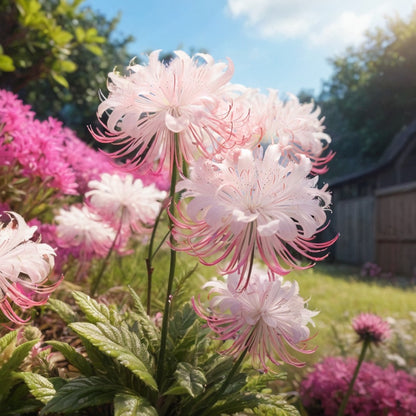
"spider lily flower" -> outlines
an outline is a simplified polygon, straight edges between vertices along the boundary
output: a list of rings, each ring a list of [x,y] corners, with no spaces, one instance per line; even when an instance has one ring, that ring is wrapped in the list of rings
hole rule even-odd
[[[131,64],[128,68],[128,75],[124,76],[116,72],[109,73],[109,94],[98,107],[98,117],[107,116],[106,121],[102,121],[104,132],[91,131],[96,140],[106,143],[111,143],[120,148],[111,155],[116,158],[130,159],[129,164],[135,167],[143,167],[158,171],[166,164],[171,168],[174,162],[181,168],[182,158],[189,163],[200,155],[210,156],[227,139],[232,139],[231,124],[222,105],[221,88],[229,82],[233,73],[233,62],[228,60],[228,66],[223,63],[215,63],[213,58],[206,54],[197,54],[192,58],[182,51],[176,51],[173,59],[167,64],[159,60],[159,50],[149,54],[148,65]],[[175,134],[179,134],[179,155],[175,149]]]
[[[314,353],[314,350],[306,349],[306,344],[311,335],[307,324],[313,324],[312,318],[319,312],[309,310],[305,306],[305,302],[299,294],[298,283],[284,282],[282,277],[255,268],[246,289],[242,291],[237,288],[241,277],[237,274],[228,275],[226,281],[210,281],[204,286],[211,288],[207,309],[203,307],[200,301],[192,300],[194,309],[201,318],[207,321],[207,326],[216,333],[219,339],[224,341],[231,340],[233,344],[222,353],[238,356],[247,350],[255,365],[260,365],[266,373],[269,369],[269,361],[278,366],[282,361],[294,366],[301,367],[304,363],[293,357],[289,350],[293,350],[306,354]]]
[[[90,181],[88,185],[90,189],[85,195],[91,208],[107,221],[112,224],[114,229],[118,229],[121,223],[121,228],[127,232],[131,229],[139,233],[149,230],[149,226],[153,225],[161,207],[161,201],[165,199],[168,193],[159,190],[152,184],[145,187],[141,179],[134,179],[132,175],[128,174],[123,177],[116,174],[111,175],[104,172],[99,180]]]
[[[50,293],[54,291],[61,280],[49,285],[45,284],[54,265],[55,251],[47,244],[41,243],[36,233],[37,227],[28,226],[23,218],[15,212],[7,211],[0,216],[0,309],[7,319],[17,324],[28,322],[18,316],[12,306],[14,304],[23,310],[46,303]]]
[[[233,157],[217,163],[209,160],[200,160],[194,165],[189,179],[182,179],[177,186],[177,191],[183,191],[182,200],[177,204],[178,212],[177,218],[172,218],[175,225],[173,233],[177,242],[175,249],[184,251],[199,258],[202,263],[208,265],[221,264],[221,272],[225,274],[240,272],[241,278],[240,284],[247,285],[255,252],[257,251],[268,267],[275,273],[284,275],[294,268],[299,269],[311,266],[302,266],[295,256],[295,252],[308,259],[315,261],[323,259],[325,255],[318,257],[319,253],[332,244],[336,240],[320,243],[313,241],[315,234],[325,227],[326,215],[331,197],[325,186],[321,190],[316,187],[318,177],[310,178],[311,163],[306,157],[301,156],[299,163],[288,161],[285,165],[281,165],[281,153],[278,145],[269,145],[262,157],[262,148],[253,152],[247,149],[243,149]]]
[[[57,226],[56,230],[60,246],[66,248],[77,247],[80,251],[85,259],[87,259],[95,256],[104,257],[107,255],[113,244],[116,237],[116,231],[111,227],[105,223],[103,219],[89,209],[86,205],[79,207],[73,205],[68,210],[64,209],[60,209],[59,214],[54,218],[57,222]]]
[[[282,153],[289,160],[299,161],[302,154],[308,157],[312,162],[311,174],[323,174],[328,170],[326,165],[334,156],[333,152],[323,155],[331,140],[330,136],[324,132],[323,117],[319,118],[321,112],[319,107],[314,108],[314,103],[300,103],[297,97],[290,94],[287,101],[282,101],[278,96],[277,91],[271,90],[267,98],[266,109],[265,113],[269,116],[265,124],[265,139],[280,145]]]

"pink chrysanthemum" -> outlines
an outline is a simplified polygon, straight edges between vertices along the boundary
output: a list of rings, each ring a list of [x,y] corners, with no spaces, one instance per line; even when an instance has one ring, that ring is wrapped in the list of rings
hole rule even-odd
[[[54,218],[57,222],[57,226],[56,230],[59,241],[59,245],[65,248],[79,248],[84,258],[90,258],[94,256],[103,257],[108,253],[116,237],[116,231],[106,223],[96,214],[90,211],[86,205],[80,208],[76,206],[71,206],[68,210],[64,209],[60,209],[59,214]]]
[[[197,154],[210,155],[227,138],[231,135],[231,123],[227,119],[220,104],[221,100],[221,87],[227,84],[233,73],[232,61],[228,61],[228,67],[222,63],[215,63],[211,55],[197,54],[192,58],[182,51],[176,51],[174,58],[167,65],[159,60],[159,50],[149,54],[148,65],[130,65],[128,76],[123,76],[116,72],[109,73],[109,95],[98,107],[98,117],[108,114],[104,133],[91,132],[98,141],[120,146],[120,149],[113,153],[113,157],[128,158],[134,166],[150,167],[155,170],[162,168],[166,163],[170,168],[175,161],[180,165],[182,156],[187,162],[193,161]],[[178,145],[180,157],[176,153],[174,136],[176,132],[180,136]]]
[[[178,218],[172,218],[175,224],[173,232],[178,244],[176,248],[198,257],[203,264],[211,265],[222,262],[227,264],[221,269],[223,273],[241,272],[241,280],[247,284],[251,265],[256,250],[270,269],[277,274],[287,274],[291,269],[309,267],[300,265],[294,255],[294,251],[309,259],[320,260],[326,256],[317,257],[315,253],[320,252],[331,244],[334,240],[322,243],[313,242],[315,234],[325,226],[327,209],[331,199],[326,187],[319,190],[316,186],[318,178],[309,178],[311,163],[303,155],[299,163],[289,162],[284,166],[280,164],[281,154],[278,145],[271,145],[266,149],[263,159],[261,149],[256,153],[245,149],[235,156],[235,160],[225,160],[221,163],[204,160],[199,160],[192,169],[190,178],[178,182],[177,191],[182,191],[183,200],[178,203]],[[185,202],[190,197],[190,203]]]
[[[153,224],[161,207],[161,202],[166,196],[166,192],[158,190],[154,185],[144,186],[140,178],[135,180],[131,174],[124,177],[118,175],[102,174],[100,180],[94,180],[89,182],[89,186],[90,190],[85,195],[88,201],[89,206],[103,218],[112,224],[115,229],[121,226],[123,231],[127,231],[131,229],[137,232],[144,232],[149,226]]]
[[[370,313],[361,313],[353,319],[352,326],[354,330],[358,335],[361,341],[373,343],[377,345],[378,344],[386,340],[390,335],[390,327],[387,321],[383,320],[380,316]]]
[[[60,280],[50,285],[45,284],[54,265],[55,251],[48,245],[40,242],[36,235],[36,227],[30,227],[19,214],[12,212],[4,212],[0,218],[0,309],[9,320],[20,325],[26,321],[18,316],[12,307],[10,301],[23,310],[37,305],[41,305],[47,302],[49,294],[54,291]]]
[[[269,369],[268,361],[277,365],[282,364],[279,360],[298,367],[304,364],[290,354],[289,348],[302,353],[308,354],[315,351],[306,349],[306,342],[310,336],[308,324],[313,324],[312,318],[318,313],[307,309],[304,300],[299,295],[299,289],[296,282],[284,282],[282,278],[254,269],[249,283],[244,291],[238,290],[239,274],[229,275],[226,282],[218,281],[209,282],[204,286],[211,287],[209,306],[206,310],[193,299],[193,305],[196,313],[206,321],[208,325],[218,336],[220,340],[232,340],[232,344],[224,353],[240,356],[246,349],[251,356],[254,363],[261,365],[265,372]]]

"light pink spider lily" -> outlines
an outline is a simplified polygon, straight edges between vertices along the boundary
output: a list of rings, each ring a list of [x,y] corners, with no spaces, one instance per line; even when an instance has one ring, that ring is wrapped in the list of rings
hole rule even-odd
[[[278,96],[277,91],[271,90],[268,97],[265,111],[268,115],[265,128],[265,137],[272,142],[280,145],[283,156],[290,160],[299,161],[302,154],[308,157],[312,162],[311,174],[323,174],[328,170],[327,165],[335,155],[334,152],[325,153],[331,140],[330,136],[324,132],[324,118],[319,118],[320,114],[320,108],[314,106],[314,103],[300,103],[297,97],[290,94],[288,100],[282,101]]]
[[[174,162],[180,167],[183,159],[189,163],[200,155],[210,156],[227,139],[232,139],[232,125],[222,104],[221,88],[231,79],[234,67],[230,59],[227,66],[222,63],[215,63],[213,58],[206,54],[198,54],[191,58],[182,51],[176,51],[173,59],[167,65],[159,60],[159,51],[150,53],[147,65],[131,64],[128,69],[128,76],[123,76],[116,72],[110,73],[108,82],[109,96],[99,105],[98,116],[102,118],[105,113],[107,119],[103,123],[104,132],[91,132],[97,141],[111,143],[120,148],[111,155],[116,158],[128,159],[132,167],[140,166],[160,171],[166,163],[170,168]],[[175,149],[175,133],[179,136],[179,155]]]
[[[269,371],[269,362],[279,366],[282,361],[299,368],[305,364],[291,355],[290,350],[306,354],[314,353],[315,349],[307,349],[307,342],[311,336],[307,324],[313,324],[312,318],[318,313],[305,308],[305,302],[299,295],[299,289],[297,283],[284,282],[281,277],[254,268],[251,279],[245,290],[241,291],[238,287],[241,277],[237,274],[228,275],[226,281],[214,281],[207,283],[204,287],[211,287],[208,305],[205,309],[200,300],[191,299],[194,309],[199,316],[206,321],[209,328],[214,331],[218,339],[233,342],[223,353],[239,357],[246,349],[254,363],[261,366],[264,371]]]
[[[150,226],[153,225],[161,207],[161,201],[166,198],[167,192],[158,190],[152,183],[145,187],[141,179],[134,179],[132,175],[128,174],[123,177],[116,174],[111,175],[104,172],[99,180],[90,181],[88,185],[90,189],[85,195],[89,206],[116,229],[121,225],[122,232],[127,232],[131,229],[138,233],[142,233],[150,230]]]
[[[17,324],[24,324],[26,320],[17,315],[12,305],[13,304],[23,310],[46,303],[51,292],[55,290],[61,279],[50,285],[45,284],[54,265],[55,252],[49,245],[41,243],[36,236],[36,227],[30,227],[18,213],[8,211],[3,213],[0,219],[0,309],[8,320]]]
[[[110,226],[99,216],[90,210],[86,205],[79,207],[73,205],[67,209],[60,208],[59,214],[55,218],[57,224],[56,231],[58,238],[58,243],[61,247],[68,248],[79,248],[80,252],[85,260],[92,257],[105,257],[113,245],[116,238],[116,231]]]
[[[189,254],[198,257],[203,264],[212,265],[221,263],[221,272],[225,274],[239,272],[241,276],[241,284],[247,285],[254,256],[256,251],[272,271],[278,274],[287,274],[290,270],[311,267],[301,265],[294,253],[298,253],[302,257],[315,261],[323,259],[327,255],[317,255],[333,243],[335,239],[322,243],[313,241],[316,233],[325,228],[326,216],[331,197],[325,186],[320,190],[316,186],[318,177],[310,178],[311,162],[302,155],[298,164],[290,161],[284,165],[280,165],[281,155],[278,145],[271,145],[266,149],[263,159],[261,150],[254,152],[244,149],[232,158],[218,163],[206,160],[200,160],[194,165],[189,179],[184,179],[178,183],[177,191],[183,192],[182,199],[177,206],[177,218],[172,218],[174,225],[173,234],[177,242],[175,249],[185,251]]]

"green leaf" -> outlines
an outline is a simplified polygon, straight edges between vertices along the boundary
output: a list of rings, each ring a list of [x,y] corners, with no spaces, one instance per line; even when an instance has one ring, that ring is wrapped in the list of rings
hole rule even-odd
[[[59,68],[62,72],[66,72],[69,73],[73,72],[77,69],[77,65],[74,62],[66,60],[60,60],[59,63]]]
[[[121,318],[114,312],[116,311],[111,310],[105,305],[97,302],[85,293],[78,291],[74,291],[73,296],[89,322],[94,323],[100,322],[105,323],[110,323],[113,325],[117,325],[121,323]]]
[[[57,350],[61,352],[71,365],[77,368],[83,375],[88,377],[96,374],[95,370],[91,363],[81,354],[76,351],[73,347],[66,343],[57,341],[48,341],[47,343],[52,346]]]
[[[51,413],[65,413],[74,412],[87,407],[96,406],[112,402],[115,395],[119,392],[122,387],[120,385],[112,384],[111,381],[105,378],[95,376],[89,378],[81,377],[71,380],[58,390],[55,395],[46,405],[41,411],[41,415]]]
[[[83,43],[85,39],[85,33],[84,29],[78,26],[76,27],[75,28],[75,35],[78,42]]]
[[[51,71],[51,75],[54,81],[55,81],[62,86],[66,88],[69,88],[69,85],[67,80],[66,79],[66,78],[59,74],[54,71]]]
[[[45,404],[49,402],[54,396],[56,392],[54,386],[48,379],[44,377],[39,374],[28,372],[20,372],[16,373],[16,377],[24,380],[30,391],[34,397],[40,401]]]
[[[58,299],[50,298],[47,305],[63,319],[65,323],[69,324],[69,323],[77,321],[77,316],[70,305]]]
[[[5,397],[9,391],[11,387],[15,384],[16,379],[10,374],[15,370],[17,370],[32,348],[39,340],[35,339],[24,343],[15,348],[11,356],[8,361],[4,363],[0,369],[0,400],[1,402],[1,397]]]
[[[3,358],[2,355],[5,354],[5,355],[10,351],[8,350],[14,349],[16,343],[17,331],[12,331],[0,338],[0,359],[1,357],[0,364]],[[3,357],[7,360],[8,360],[8,357]],[[12,354],[11,350],[10,352],[10,356]]]
[[[114,416],[158,416],[156,409],[144,398],[129,394],[124,393],[120,393],[115,396],[114,401]]]
[[[2,54],[0,54],[0,71],[7,72],[12,72],[16,69],[14,65],[13,60],[10,56]]]
[[[97,56],[101,56],[103,55],[103,51],[101,47],[97,45],[93,44],[84,44],[85,48],[87,49],[95,55]]]
[[[130,292],[134,302],[134,311],[137,312],[136,318],[138,322],[137,328],[144,336],[149,343],[154,354],[157,350],[160,343],[160,333],[147,314],[139,297],[133,289],[129,287]]]
[[[166,395],[178,395],[186,393],[194,397],[200,394],[204,391],[206,384],[206,378],[203,372],[199,369],[194,367],[191,364],[184,362],[179,363],[174,375],[176,380],[177,384],[164,393]]]
[[[133,352],[122,342],[127,340],[127,336],[134,337],[133,333],[126,334],[126,332],[112,326],[99,323],[96,325],[89,323],[84,323],[80,322],[70,324],[70,326],[76,333],[85,338],[93,345],[105,354],[114,358],[127,368],[153,390],[157,390],[157,384],[150,371],[150,363],[143,360],[145,354],[138,353],[138,351]],[[140,343],[136,336],[135,342]]]

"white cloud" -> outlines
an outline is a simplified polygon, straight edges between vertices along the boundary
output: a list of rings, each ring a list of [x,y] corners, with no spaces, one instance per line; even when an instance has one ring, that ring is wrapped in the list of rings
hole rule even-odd
[[[248,26],[256,31],[259,36],[268,39],[304,39],[317,46],[331,47],[338,49],[361,42],[365,31],[377,25],[383,25],[385,16],[392,15],[397,11],[400,15],[405,16],[410,14],[412,7],[416,7],[416,0],[351,0],[347,2],[337,2],[333,0],[227,0],[228,11],[235,18],[242,18]]]

